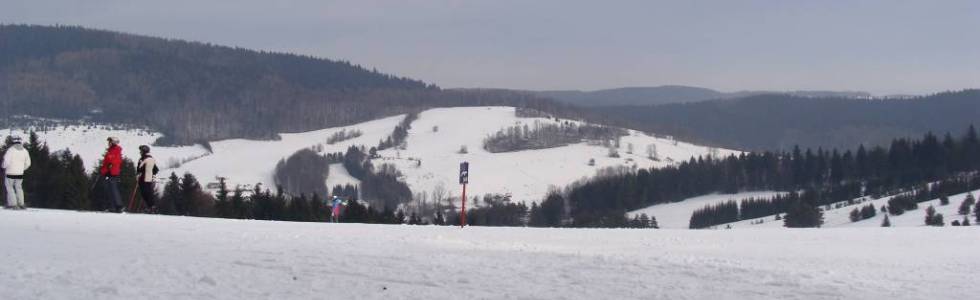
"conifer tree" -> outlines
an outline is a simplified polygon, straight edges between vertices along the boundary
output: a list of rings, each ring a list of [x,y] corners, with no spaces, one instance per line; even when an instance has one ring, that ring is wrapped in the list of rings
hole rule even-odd
[[[886,213],[882,222],[881,227],[891,227],[891,223],[890,222],[889,217]]]
[[[784,218],[784,226],[789,228],[820,227],[823,223],[823,214],[821,210],[803,201],[798,201],[786,214]]]
[[[935,220],[936,212],[934,207],[930,205],[926,210],[925,221],[924,219],[925,225],[934,226],[935,226]]]
[[[855,208],[850,212],[849,217],[850,221],[853,222],[857,222],[861,220],[861,215],[858,209],[856,208]]]
[[[167,184],[165,185],[163,195],[160,199],[158,207],[158,212],[162,214],[172,215],[177,214],[176,202],[182,201],[179,198],[181,194],[181,186],[179,180],[180,180],[174,172],[169,177]]]
[[[973,197],[972,193],[966,195],[966,197],[959,207],[958,211],[960,215],[968,215],[971,209],[971,208],[975,203],[976,202],[974,197]]]
[[[980,205],[975,205],[974,210],[975,220],[976,222],[974,223],[980,224]]]

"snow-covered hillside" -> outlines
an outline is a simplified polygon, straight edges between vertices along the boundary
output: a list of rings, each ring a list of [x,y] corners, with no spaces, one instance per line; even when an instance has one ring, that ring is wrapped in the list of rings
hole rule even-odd
[[[412,125],[405,149],[391,149],[379,152],[382,157],[373,161],[375,165],[390,163],[398,167],[413,192],[430,194],[437,189],[443,189],[446,196],[459,195],[458,174],[459,162],[470,161],[469,195],[480,195],[488,193],[510,194],[518,201],[539,201],[551,186],[563,186],[579,179],[595,175],[598,170],[610,167],[639,167],[664,166],[699,155],[709,155],[709,148],[651,136],[632,130],[620,140],[619,158],[609,158],[607,147],[583,143],[555,148],[504,153],[490,153],[482,149],[483,139],[499,130],[518,124],[557,123],[553,118],[517,118],[514,107],[464,107],[432,109],[422,112]],[[273,171],[276,163],[301,149],[319,146],[324,153],[342,152],[351,145],[376,146],[379,141],[388,137],[404,116],[396,116],[358,124],[300,133],[281,134],[281,141],[261,141],[237,139],[210,142],[213,154],[201,146],[181,147],[155,147],[153,152],[164,168],[162,174],[191,172],[203,183],[215,182],[217,176],[226,177],[231,186],[262,183],[267,187],[273,186]],[[138,158],[137,145],[152,143],[160,134],[136,130],[125,131],[100,129],[84,131],[82,127],[63,127],[38,134],[53,150],[67,148],[82,155],[89,169],[97,162],[105,147],[105,136],[117,136],[121,138],[125,153],[129,158]],[[330,185],[358,182],[348,176],[342,166],[334,165],[327,181]],[[363,132],[360,137],[330,145],[326,143],[327,138],[338,131],[355,129]],[[660,161],[647,159],[646,147],[655,144]],[[0,130],[0,138],[13,132],[24,135],[23,131]],[[469,149],[467,154],[457,153],[464,144]],[[716,154],[727,155],[734,151],[720,149]],[[595,160],[595,166],[587,165],[590,158]],[[632,144],[633,154],[627,153]]]
[[[145,215],[124,215],[41,210],[5,211],[0,211],[0,241],[4,241],[0,258],[0,298],[9,299],[572,299],[966,299],[980,291],[975,279],[980,263],[973,250],[980,248],[980,226],[969,227],[707,230],[553,229],[344,224],[272,222]]]
[[[637,210],[632,211],[628,213],[629,217],[645,213],[649,216],[654,216],[658,222],[659,228],[666,228],[685,229],[689,228],[690,218],[694,211],[703,208],[708,205],[714,205],[732,200],[739,202],[746,199],[755,198],[770,198],[777,195],[784,194],[786,192],[762,191],[755,191],[753,192],[745,192],[734,194],[712,194],[689,198],[675,203],[660,204]]]
[[[511,194],[516,201],[536,201],[542,199],[550,186],[563,186],[576,180],[595,175],[598,170],[609,167],[661,167],[699,155],[708,155],[709,149],[705,147],[653,137],[630,129],[629,134],[621,139],[618,158],[608,157],[608,149],[602,146],[583,143],[547,149],[500,153],[490,153],[482,148],[484,139],[502,129],[519,124],[558,123],[554,119],[536,118],[517,118],[512,107],[474,107],[470,108],[443,108],[424,111],[413,124],[408,136],[406,150],[391,149],[381,152],[387,162],[394,163],[406,176],[405,180],[413,190],[431,192],[441,186],[456,196],[460,191],[457,176],[460,162],[466,161],[470,163],[468,195],[477,195],[492,193]],[[645,148],[651,144],[655,145],[661,161],[648,160]],[[458,154],[461,146],[466,146],[468,153]],[[718,154],[727,155],[734,152],[720,149]],[[421,166],[416,167],[417,162],[407,158],[422,159]],[[588,166],[589,159],[595,159],[595,166]],[[634,149],[633,154],[627,152],[631,144]]]
[[[870,200],[857,204],[840,208],[834,208],[824,211],[824,223],[822,227],[828,228],[843,227],[880,227],[886,214],[880,211],[882,206],[886,206],[891,197],[884,197],[874,200]],[[968,193],[963,193],[948,197],[950,205],[941,205],[939,198],[917,204],[919,209],[908,211],[899,216],[888,215],[889,221],[893,227],[908,227],[925,226],[926,208],[932,205],[938,213],[943,214],[945,223],[948,227],[953,220],[962,220],[964,215],[958,215],[958,209]],[[764,218],[745,220],[729,224],[734,228],[777,228],[783,226],[783,221],[775,219],[773,215]],[[877,212],[875,217],[856,222],[852,222],[849,217],[851,211],[855,208],[860,208],[869,204],[873,204]],[[976,220],[971,209],[970,221],[972,224]],[[970,192],[975,196],[980,195],[980,190]],[[760,220],[764,221],[760,224],[753,224]],[[727,224],[717,226],[722,227]]]

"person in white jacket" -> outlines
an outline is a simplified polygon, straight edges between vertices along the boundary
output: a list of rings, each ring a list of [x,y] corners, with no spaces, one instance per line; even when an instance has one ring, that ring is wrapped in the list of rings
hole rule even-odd
[[[31,166],[31,162],[29,154],[23,147],[21,138],[17,137],[12,138],[13,145],[7,151],[3,157],[2,167],[5,175],[5,184],[7,195],[7,203],[6,207],[16,209],[25,209],[25,194],[23,188],[23,180],[25,171]]]

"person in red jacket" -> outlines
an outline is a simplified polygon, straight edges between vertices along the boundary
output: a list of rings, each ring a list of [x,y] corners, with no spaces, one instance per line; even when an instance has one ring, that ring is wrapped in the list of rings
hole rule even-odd
[[[120,141],[115,137],[109,137],[107,140],[108,144],[108,148],[102,161],[100,171],[100,175],[104,178],[105,184],[103,185],[106,197],[107,206],[111,211],[119,213],[123,206],[121,196],[119,191],[120,179],[120,175],[122,167],[122,149],[119,145]]]

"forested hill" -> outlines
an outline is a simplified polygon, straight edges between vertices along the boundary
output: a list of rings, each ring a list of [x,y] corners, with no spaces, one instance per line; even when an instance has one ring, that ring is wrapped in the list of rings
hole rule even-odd
[[[785,95],[760,95],[737,99],[651,106],[594,107],[608,118],[620,120],[637,129],[672,135],[683,139],[737,149],[786,151],[797,145],[806,148],[826,148],[853,149],[862,144],[866,146],[885,145],[895,138],[919,136],[931,131],[935,133],[956,132],[972,124],[980,125],[977,117],[980,110],[980,90],[966,90],[905,99],[862,99],[831,97],[800,97]]]
[[[23,114],[43,117],[72,118],[88,117],[98,121],[126,123],[149,126],[167,135],[166,143],[184,144],[199,141],[233,138],[275,139],[277,133],[309,130],[344,125],[436,106],[497,105],[527,106],[555,112],[572,110],[526,93],[491,90],[443,90],[416,80],[385,74],[347,62],[281,53],[274,53],[74,27],[56,26],[0,25],[0,117]]]
[[[782,91],[768,91],[764,90],[729,92],[723,92],[711,89],[698,87],[673,85],[650,87],[632,87],[587,91],[570,90],[538,91],[533,92],[537,95],[584,107],[638,105],[656,105],[676,103],[687,103],[711,100],[732,99],[768,94],[777,94],[811,98],[819,98],[834,97],[864,99],[873,97],[870,93],[857,91],[832,91],[810,90]]]

